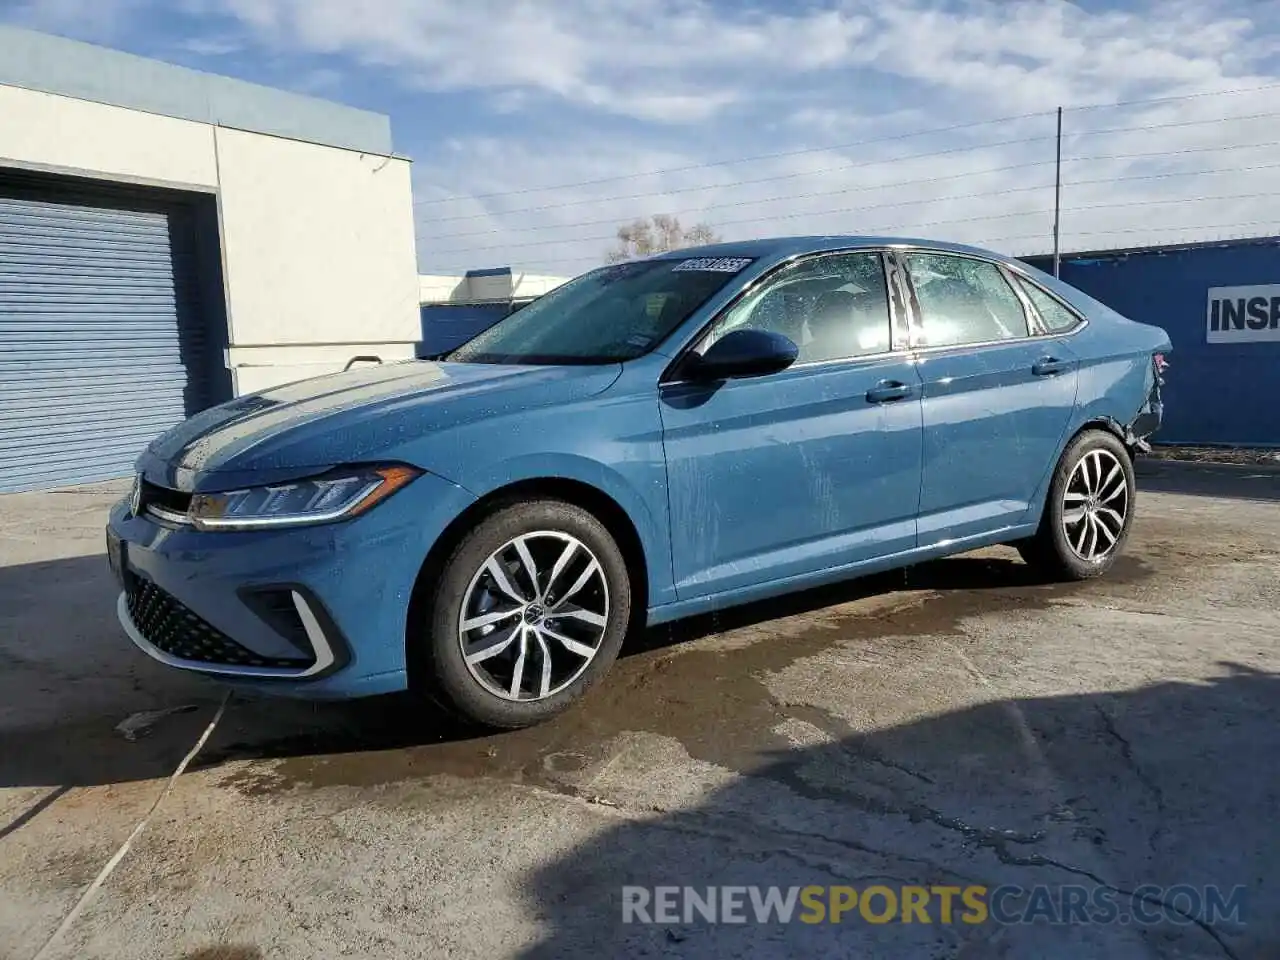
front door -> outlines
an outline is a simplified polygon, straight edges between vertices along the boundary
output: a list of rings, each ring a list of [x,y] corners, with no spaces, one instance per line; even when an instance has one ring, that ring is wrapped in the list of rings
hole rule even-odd
[[[696,347],[701,351],[729,330],[748,328],[771,330],[788,336],[800,347],[797,362],[781,373],[709,384],[690,382],[666,383],[660,389],[670,504],[674,572],[679,599],[700,597],[910,550],[916,545],[915,516],[919,499],[922,432],[918,376],[894,325],[882,256],[874,251],[816,256],[786,267],[720,317]]]
[[[923,392],[924,453],[919,525],[921,547],[991,532],[1024,522],[1037,489],[1057,461],[1076,401],[1078,361],[1065,339],[1036,336],[1024,306],[1000,266],[982,259],[924,252],[900,254],[911,287],[918,366]]]

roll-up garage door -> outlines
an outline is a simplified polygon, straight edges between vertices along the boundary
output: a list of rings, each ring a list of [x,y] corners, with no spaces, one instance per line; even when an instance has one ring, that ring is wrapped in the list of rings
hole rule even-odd
[[[80,182],[33,181],[0,172],[0,492],[28,490],[128,476],[139,453],[157,434],[213,402],[211,340],[202,321],[196,209],[165,194],[93,186]]]

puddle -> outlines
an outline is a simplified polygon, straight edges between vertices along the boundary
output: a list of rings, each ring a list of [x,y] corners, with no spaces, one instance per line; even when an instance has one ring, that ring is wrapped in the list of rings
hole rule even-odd
[[[1096,588],[1096,584],[1046,584],[1033,582],[1029,569],[1005,549],[947,559],[657,628],[635,639],[607,677],[585,700],[552,721],[524,730],[482,736],[431,714],[403,697],[342,707],[343,722],[285,738],[249,738],[214,749],[203,765],[244,758],[277,759],[276,763],[244,767],[222,781],[247,795],[262,796],[299,787],[372,786],[444,774],[564,787],[564,781],[600,762],[615,737],[626,732],[647,732],[678,740],[693,758],[747,773],[765,764],[790,745],[775,729],[797,711],[775,703],[761,678],[850,640],[875,640],[908,647],[927,638],[957,633],[964,617],[1044,609],[1052,600]],[[1113,587],[1141,582],[1153,571],[1140,557],[1122,556],[1105,581]]]

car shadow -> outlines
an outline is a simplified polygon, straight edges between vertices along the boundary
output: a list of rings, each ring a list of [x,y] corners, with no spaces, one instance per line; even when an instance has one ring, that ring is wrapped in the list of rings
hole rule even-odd
[[[0,568],[0,787],[65,787],[116,783],[167,776],[203,730],[226,691],[220,684],[154,663],[128,643],[114,617],[116,586],[101,555]],[[355,701],[311,702],[236,692],[220,725],[192,770],[240,759],[274,759],[337,754],[374,753],[495,739],[491,731],[476,729],[407,693]],[[845,582],[644,630],[629,638],[615,674],[635,660],[637,672],[668,649],[733,630],[809,614],[906,589],[948,592],[1047,590],[1011,552],[1008,557],[960,556]],[[596,695],[569,711],[589,727],[606,698]],[[1139,563],[1123,557],[1116,575],[1141,575]],[[118,729],[126,720],[137,729]]]
[[[1222,675],[1114,692],[998,700],[909,722],[775,750],[766,763],[734,777],[707,776],[701,790],[696,765],[677,784],[670,770],[646,785],[642,809],[623,817],[604,810],[591,839],[526,874],[521,890],[544,928],[540,941],[519,955],[528,960],[623,956],[780,958],[890,956],[906,958],[1280,957],[1280,920],[1268,907],[1280,878],[1280,826],[1273,817],[1280,767],[1262,760],[1280,748],[1280,677],[1236,664],[1218,664]],[[789,888],[880,885],[869,919],[855,907],[840,923],[802,921],[803,900],[789,923],[755,922],[750,888]],[[899,922],[904,885],[934,890],[941,885],[967,886],[1008,887],[997,915],[980,922],[962,919],[958,889],[953,922],[943,922],[940,895],[929,894],[924,921]],[[737,887],[740,922],[711,922],[704,907],[672,890],[663,917],[656,887],[691,888],[717,911],[726,887]],[[1086,891],[1090,913],[1066,914],[1065,884]],[[586,788],[608,805],[613,783],[607,768]],[[1036,884],[1048,885],[1035,923],[1024,921]],[[1116,913],[1093,912],[1094,897],[1112,899]],[[630,903],[647,905],[624,923],[624,886]],[[1219,896],[1223,914],[1207,923],[1210,897]]]
[[[786,617],[806,615],[827,608],[902,591],[927,591],[948,592],[1058,586],[1048,583],[1010,551],[1008,557],[961,555],[870,575],[707,613],[646,629],[629,638],[622,652],[623,657],[634,655]],[[1137,564],[1123,557],[1118,565],[1122,571],[1136,572]]]

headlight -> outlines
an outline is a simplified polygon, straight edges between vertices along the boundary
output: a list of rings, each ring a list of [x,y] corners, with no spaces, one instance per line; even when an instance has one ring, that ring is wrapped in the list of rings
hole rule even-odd
[[[296,526],[322,523],[351,517],[364,512],[420,475],[421,471],[403,464],[341,471],[306,480],[218,493],[193,495],[189,510],[189,517],[194,526],[203,530],[234,530]]]

